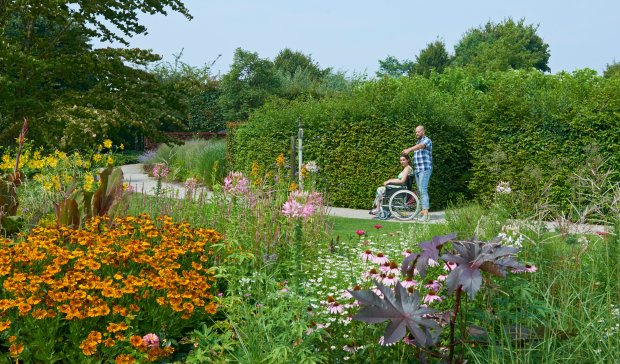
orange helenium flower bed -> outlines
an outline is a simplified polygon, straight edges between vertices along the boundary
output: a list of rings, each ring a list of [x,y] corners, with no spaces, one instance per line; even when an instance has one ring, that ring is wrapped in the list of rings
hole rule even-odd
[[[134,333],[138,338],[147,332],[140,332],[140,322],[146,321],[160,323],[164,327],[171,322],[199,319],[216,312],[217,306],[212,300],[214,247],[223,237],[213,229],[192,228],[186,223],[175,223],[168,217],[160,217],[154,221],[145,215],[114,220],[110,228],[108,218],[93,218],[84,229],[76,230],[69,228],[35,228],[26,236],[16,240],[0,239],[0,282],[3,288],[0,292],[0,334],[4,337],[12,334],[10,352],[18,357],[35,334],[24,332],[23,322],[36,320],[45,326],[45,320],[61,321],[65,325],[79,324],[87,329],[81,343],[76,343],[76,349],[89,356],[101,351],[110,350],[110,354],[119,353],[119,349],[137,347],[130,339]],[[169,354],[173,348],[166,348]]]

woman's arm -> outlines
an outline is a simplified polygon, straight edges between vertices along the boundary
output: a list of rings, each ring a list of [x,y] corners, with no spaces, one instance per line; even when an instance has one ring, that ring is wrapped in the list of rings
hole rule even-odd
[[[387,180],[382,184],[385,186],[389,184],[400,185],[405,185],[410,171],[411,166],[406,166],[403,170],[401,174],[401,178],[400,179],[396,178]]]

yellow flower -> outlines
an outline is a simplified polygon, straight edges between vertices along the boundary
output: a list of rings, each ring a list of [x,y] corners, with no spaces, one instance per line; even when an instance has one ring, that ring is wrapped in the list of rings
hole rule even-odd
[[[289,190],[290,192],[294,191],[298,189],[298,185],[294,182],[291,182],[289,186]]]
[[[124,150],[124,144],[120,144],[119,148],[120,150]]]
[[[285,153],[280,153],[276,159],[276,163],[278,167],[283,167],[286,161],[284,154]]]
[[[84,190],[89,191],[91,190],[94,182],[94,177],[90,174],[86,174],[84,177]]]
[[[97,153],[93,155],[93,159],[95,162],[99,162],[102,158],[101,154]]]
[[[103,146],[106,148],[110,149],[112,146],[112,141],[110,139],[106,139],[105,141],[104,139]]]
[[[110,166],[112,166],[114,164],[114,160],[112,156],[108,156],[107,160],[107,164]]]

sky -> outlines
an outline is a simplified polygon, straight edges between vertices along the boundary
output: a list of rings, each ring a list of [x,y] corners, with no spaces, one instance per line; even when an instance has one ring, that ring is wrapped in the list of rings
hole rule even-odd
[[[178,13],[169,12],[169,16],[157,15],[145,15],[140,18],[149,31],[148,35],[129,38],[131,47],[151,49],[162,56],[164,61],[171,62],[182,52],[181,61],[196,67],[212,64],[212,74],[223,74],[228,71],[236,48],[257,52],[261,58],[273,59],[282,49],[287,48],[308,54],[324,68],[331,67],[336,71],[373,76],[379,67],[378,61],[390,55],[397,58],[414,60],[419,51],[435,40],[442,40],[452,55],[455,45],[467,30],[484,25],[487,21],[500,22],[509,17],[517,20],[524,18],[526,24],[538,25],[538,33],[549,46],[551,56],[549,62],[551,73],[587,68],[602,72],[607,65],[620,60],[620,0],[447,0],[441,1],[395,0],[389,1],[349,0],[184,0],[185,4],[194,18],[190,21]]]

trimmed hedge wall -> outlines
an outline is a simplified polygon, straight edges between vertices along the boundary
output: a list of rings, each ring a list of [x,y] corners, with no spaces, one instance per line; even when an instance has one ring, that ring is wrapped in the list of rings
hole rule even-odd
[[[254,161],[264,166],[274,163],[278,153],[288,155],[290,136],[297,134],[297,118],[302,117],[304,129],[304,159],[317,161],[322,170],[320,185],[329,192],[331,205],[369,209],[377,185],[400,172],[398,157],[401,150],[415,143],[414,127],[423,124],[433,142],[434,171],[430,183],[431,209],[441,209],[450,201],[474,196],[487,201],[492,195],[499,180],[510,181],[514,190],[531,199],[540,196],[544,185],[550,185],[550,203],[568,208],[568,200],[574,192],[574,176],[582,170],[587,162],[597,158],[606,161],[603,167],[616,169],[611,181],[619,181],[620,151],[620,79],[606,79],[589,70],[549,75],[534,71],[513,71],[482,74],[471,74],[462,69],[448,69],[445,73],[432,75],[430,79],[418,77],[369,81],[351,92],[329,99],[290,102],[274,100],[252,114],[249,121],[238,126],[234,132],[231,150],[236,169],[248,170]]]
[[[254,161],[264,165],[273,163],[279,153],[287,154],[290,147],[290,136],[297,134],[297,118],[301,116],[304,129],[304,157],[305,161],[316,160],[321,169],[319,185],[328,190],[331,205],[370,209],[376,187],[386,179],[395,177],[400,171],[399,156],[403,149],[415,144],[415,127],[420,124],[426,127],[428,136],[433,140],[434,169],[429,188],[432,208],[442,208],[449,200],[467,192],[469,157],[465,141],[466,129],[458,126],[460,109],[453,101],[452,94],[439,90],[430,80],[423,78],[402,79],[387,79],[367,83],[352,92],[335,98],[316,101],[294,102],[274,101],[252,114],[248,122],[239,126],[234,134],[234,157],[236,169],[248,170]]]

